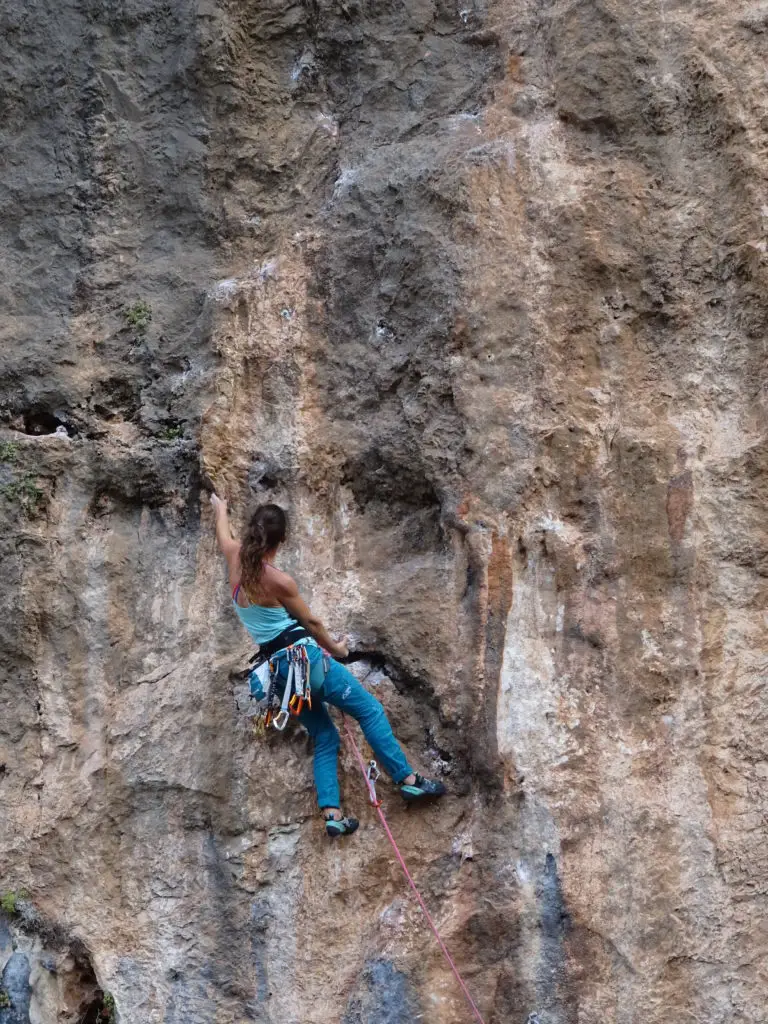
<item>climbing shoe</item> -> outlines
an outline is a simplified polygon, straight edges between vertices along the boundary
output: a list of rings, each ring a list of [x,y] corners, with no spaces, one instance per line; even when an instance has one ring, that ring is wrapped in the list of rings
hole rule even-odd
[[[325,820],[326,833],[329,837],[333,838],[354,833],[359,827],[359,823],[357,819],[349,817],[344,817],[338,820],[328,816]]]
[[[426,799],[440,797],[446,793],[446,789],[443,783],[425,778],[416,772],[415,777],[415,783],[411,784],[400,784],[400,793],[407,802],[414,802]]]

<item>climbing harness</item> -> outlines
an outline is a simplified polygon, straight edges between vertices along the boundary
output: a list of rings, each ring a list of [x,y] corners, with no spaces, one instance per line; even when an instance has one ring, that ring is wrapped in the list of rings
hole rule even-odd
[[[271,640],[262,644],[249,661],[250,665],[257,666],[272,658],[275,654],[295,644],[300,640],[310,638],[311,634],[300,625],[296,624],[288,627]]]
[[[378,771],[373,760],[367,770],[362,756],[352,733],[347,717],[342,712],[342,718],[346,735],[363,774],[369,793],[371,803],[375,807],[385,831],[408,882],[415,895],[418,902],[447,962],[451,969],[477,1021],[481,1024],[485,1023],[442,938],[410,873],[389,826],[381,807],[381,802],[376,798],[375,782],[378,777]]]
[[[298,717],[305,706],[312,708],[310,671],[311,667],[306,647],[290,645],[271,652],[284,654],[288,665],[287,676],[280,696],[277,660],[261,660],[263,649],[256,655],[257,662],[250,671],[249,684],[252,699],[261,701],[262,707],[256,719],[254,730],[258,736],[264,736],[267,727],[271,725],[280,732],[284,731],[291,715]],[[274,648],[274,641],[269,646]]]

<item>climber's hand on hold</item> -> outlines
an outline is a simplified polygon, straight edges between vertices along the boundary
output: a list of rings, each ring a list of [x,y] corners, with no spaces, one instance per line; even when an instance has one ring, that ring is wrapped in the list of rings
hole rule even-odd
[[[210,501],[216,515],[220,512],[227,513],[227,502],[221,498],[213,491],[210,496]]]
[[[330,652],[335,659],[342,661],[348,658],[350,653],[346,639],[344,639],[334,644],[334,645]]]
[[[233,539],[230,532],[226,501],[213,492],[210,496],[210,501],[214,512],[216,537],[220,549],[226,557],[230,573],[230,583],[234,587],[239,580],[239,556],[240,546],[238,542]]]

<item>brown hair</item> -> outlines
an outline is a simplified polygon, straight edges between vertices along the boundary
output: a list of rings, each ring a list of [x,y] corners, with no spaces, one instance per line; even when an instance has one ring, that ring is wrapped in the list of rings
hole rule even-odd
[[[241,585],[250,599],[263,572],[263,562],[265,555],[274,549],[285,540],[287,531],[287,517],[282,508],[275,504],[267,504],[257,507],[251,516],[241,544],[240,554],[241,570]]]

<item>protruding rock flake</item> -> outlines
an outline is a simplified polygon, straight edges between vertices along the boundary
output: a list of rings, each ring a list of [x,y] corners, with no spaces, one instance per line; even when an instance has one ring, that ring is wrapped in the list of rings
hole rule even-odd
[[[211,297],[215,300],[230,300],[238,291],[241,285],[236,278],[229,278],[220,281],[215,284],[211,290]]]

